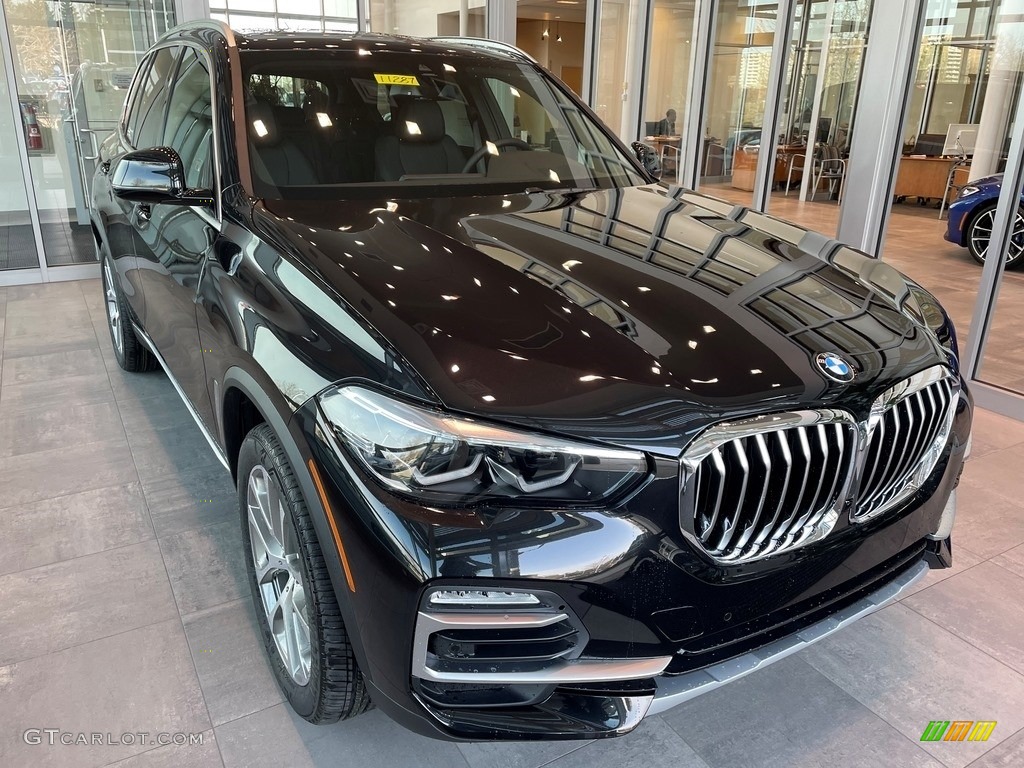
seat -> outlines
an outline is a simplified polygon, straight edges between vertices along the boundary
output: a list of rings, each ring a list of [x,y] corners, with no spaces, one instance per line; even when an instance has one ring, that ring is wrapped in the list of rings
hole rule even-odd
[[[838,184],[838,192],[837,201],[841,204],[845,180],[846,170],[846,160],[842,158],[841,152],[837,146],[826,144],[819,144],[816,150],[813,171],[813,186],[810,193],[812,198],[816,194],[822,180],[827,180],[829,184],[829,190],[830,198],[834,193]]]
[[[254,169],[260,180],[275,187],[288,186],[315,185],[320,183],[315,168],[294,139],[279,127],[273,107],[265,102],[256,102],[247,108],[248,132]]]
[[[409,174],[437,174],[460,173],[466,160],[457,143],[446,134],[444,117],[441,108],[435,100],[423,98],[402,99],[394,110],[391,122],[394,133],[379,137],[375,144],[376,178],[380,181],[396,181]]]
[[[798,174],[798,179],[802,179],[803,173],[805,166],[805,153],[789,152],[784,160],[787,168],[787,175],[784,195],[788,196],[791,190],[794,173]]]

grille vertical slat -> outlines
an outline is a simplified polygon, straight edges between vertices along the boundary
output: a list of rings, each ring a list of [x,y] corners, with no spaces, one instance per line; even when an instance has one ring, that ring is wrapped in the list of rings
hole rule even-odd
[[[785,474],[782,481],[780,490],[775,501],[771,519],[766,525],[762,526],[760,532],[754,540],[754,546],[760,546],[772,533],[776,539],[782,532],[776,525],[781,514],[786,497],[792,472],[792,457],[787,438],[783,432],[776,432],[775,437],[778,444],[778,454],[785,466]]]
[[[802,505],[807,489],[812,468],[811,453],[806,427],[800,427],[793,430],[800,450],[796,456],[804,461],[804,468],[801,478],[797,496],[793,503],[793,510],[786,522],[780,529],[779,535],[781,539],[787,540],[793,531],[797,530],[806,522],[806,518],[812,513],[811,507],[801,516]]]

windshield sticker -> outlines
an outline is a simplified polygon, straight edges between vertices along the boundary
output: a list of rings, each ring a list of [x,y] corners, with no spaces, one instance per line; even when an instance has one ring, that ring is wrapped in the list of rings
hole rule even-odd
[[[419,86],[419,81],[415,75],[382,74],[378,73],[374,73],[374,77],[377,83],[383,85]]]

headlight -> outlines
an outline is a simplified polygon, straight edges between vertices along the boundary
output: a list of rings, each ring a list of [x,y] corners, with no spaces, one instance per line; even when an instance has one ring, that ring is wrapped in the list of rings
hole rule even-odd
[[[346,449],[377,479],[390,489],[439,504],[465,504],[491,500],[530,499],[569,503],[602,501],[631,485],[647,471],[643,453],[594,446],[512,430],[415,406],[356,385],[331,388],[317,397],[326,423]]]
[[[968,185],[961,188],[958,197],[958,199],[973,195],[979,192],[980,188],[976,186],[972,185]]]

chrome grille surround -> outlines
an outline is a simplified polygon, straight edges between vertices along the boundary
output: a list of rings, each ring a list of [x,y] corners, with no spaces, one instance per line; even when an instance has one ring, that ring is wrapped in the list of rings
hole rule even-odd
[[[728,565],[755,561],[819,541],[832,531],[844,507],[851,501],[850,522],[855,524],[870,520],[900,505],[916,493],[934,470],[949,438],[960,393],[959,379],[947,368],[938,364],[892,386],[874,401],[867,419],[859,422],[848,412],[834,408],[785,412],[714,425],[695,439],[681,458],[680,525],[684,538],[717,563]]]
[[[860,427],[850,413],[832,408],[772,414],[713,426],[694,441],[681,460],[681,526],[684,536],[718,563],[736,564],[760,559],[823,539],[832,530],[849,495],[858,450]],[[726,482],[729,477],[737,477],[736,483]]]
[[[951,430],[960,389],[959,380],[942,366],[934,366],[892,387],[874,401],[866,427],[866,446],[862,453],[858,499],[850,519],[856,523],[870,520],[897,506],[917,492],[933,471],[942,453]]]

